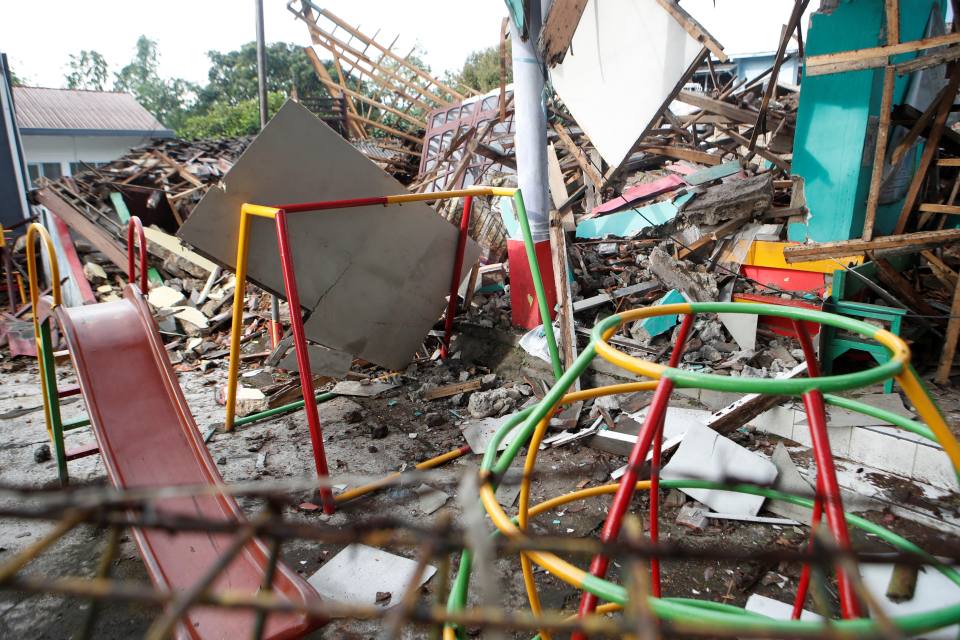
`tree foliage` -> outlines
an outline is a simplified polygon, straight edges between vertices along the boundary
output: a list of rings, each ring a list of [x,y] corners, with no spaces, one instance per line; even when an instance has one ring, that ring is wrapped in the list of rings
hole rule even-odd
[[[468,86],[481,92],[486,92],[500,86],[500,53],[499,46],[493,46],[481,50],[475,51],[469,55],[458,75],[459,81]],[[506,83],[512,82],[512,70],[510,62],[510,49],[508,44],[507,52]]]
[[[70,54],[68,63],[69,73],[65,75],[65,80],[69,89],[78,89],[103,91],[106,85],[108,77],[108,66],[104,57],[98,52],[94,50],[81,50],[78,55]]]
[[[260,127],[258,97],[253,97],[234,104],[224,101],[216,101],[208,105],[202,110],[187,116],[178,130],[178,135],[187,139],[210,138],[226,138],[256,134]],[[283,92],[270,92],[268,96],[268,113],[273,114],[281,107],[286,98]]]
[[[209,51],[207,54],[211,64],[208,76],[208,84],[198,92],[198,108],[203,108],[214,103],[237,104],[257,97],[258,80],[257,73],[256,46],[254,42],[243,44],[239,50],[227,52]],[[311,63],[302,47],[289,43],[275,43],[268,45],[266,53],[267,92],[280,92],[288,94],[295,90],[297,95],[306,96],[327,95],[326,91],[318,79]]]
[[[132,93],[142,105],[166,126],[177,130],[184,119],[191,96],[197,90],[194,85],[180,78],[163,79],[159,74],[157,43],[142,34],[136,44],[136,51],[133,59],[115,75],[114,90]]]

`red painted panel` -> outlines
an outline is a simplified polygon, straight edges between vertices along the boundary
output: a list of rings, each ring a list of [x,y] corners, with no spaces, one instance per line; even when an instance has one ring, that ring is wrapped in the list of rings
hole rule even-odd
[[[823,273],[784,269],[772,267],[741,265],[741,273],[745,276],[763,284],[773,286],[786,291],[810,293],[820,297],[824,296],[826,288],[826,277]]]
[[[512,319],[513,324],[527,329],[531,329],[541,324],[539,309],[534,286],[528,263],[524,242],[520,240],[508,239],[507,244],[510,273],[510,292]],[[544,285],[548,305],[551,310],[551,320],[555,314],[556,298],[550,244],[548,240],[535,244],[537,258]]]
[[[759,295],[755,294],[738,294],[733,295],[733,300],[737,302],[752,302],[809,309],[821,311],[824,305],[797,300],[786,299],[774,296]],[[793,330],[792,319],[770,316],[760,316],[759,323],[779,335],[797,338],[797,333]],[[819,334],[821,324],[804,321],[804,325],[811,336]]]
[[[627,189],[620,195],[594,208],[591,212],[591,217],[619,209],[633,202],[641,199],[655,196],[675,189],[686,184],[680,176],[671,174],[649,183],[643,183]]]

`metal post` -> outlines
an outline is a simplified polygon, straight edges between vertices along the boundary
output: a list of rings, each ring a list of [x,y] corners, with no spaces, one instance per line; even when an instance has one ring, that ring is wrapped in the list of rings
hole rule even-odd
[[[261,131],[266,125],[269,117],[268,108],[269,110],[266,76],[266,53],[263,11],[263,0],[255,0],[256,12],[256,50],[257,62],[258,94],[260,125]],[[270,330],[271,344],[275,349],[280,339],[280,323],[279,302],[277,296],[271,295],[271,311]]]

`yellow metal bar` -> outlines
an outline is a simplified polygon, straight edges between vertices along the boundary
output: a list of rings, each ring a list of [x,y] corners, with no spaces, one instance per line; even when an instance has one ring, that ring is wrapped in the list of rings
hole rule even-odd
[[[954,436],[939,410],[924,388],[911,367],[907,367],[896,378],[922,419],[934,434],[950,460],[955,472],[960,479],[960,444]]]
[[[46,378],[45,361],[43,351],[40,326],[39,299],[41,291],[36,261],[35,237],[39,235],[46,249],[50,263],[52,285],[53,309],[61,304],[60,276],[58,263],[52,240],[46,229],[40,223],[32,223],[27,227],[26,242],[26,251],[28,275],[33,324],[38,364],[41,382],[42,397],[46,427],[50,440],[54,442],[51,402],[45,382]],[[51,370],[50,375],[55,375]]]
[[[607,341],[623,324],[648,317],[677,314],[689,314],[693,312],[690,303],[677,303],[671,304],[634,309],[618,314],[621,320],[619,324],[609,329],[603,334],[602,339],[595,344],[596,353],[610,363],[639,375],[656,380],[660,378],[667,367],[663,365],[631,356],[621,352],[608,344]]]
[[[874,333],[873,338],[891,352],[891,359],[900,362],[906,369],[911,360],[911,353],[909,347],[903,339],[887,330],[883,329],[879,329]]]
[[[518,189],[514,188],[491,187],[471,187],[465,189],[427,193],[422,193],[402,194],[386,196],[387,204],[401,204],[411,202],[440,200],[453,198],[470,196],[474,197],[485,196],[495,196],[512,197]]]
[[[241,208],[241,214],[251,215],[273,219],[279,211],[278,208],[253,204],[248,203],[244,203]]]
[[[249,237],[249,215],[257,215],[265,217],[273,217],[278,209],[256,205],[244,204],[241,208],[240,216],[235,277],[235,287],[233,304],[226,402],[226,411],[224,427],[226,431],[232,431],[234,426],[240,357],[240,341],[242,329],[242,318],[244,303],[244,298]]]

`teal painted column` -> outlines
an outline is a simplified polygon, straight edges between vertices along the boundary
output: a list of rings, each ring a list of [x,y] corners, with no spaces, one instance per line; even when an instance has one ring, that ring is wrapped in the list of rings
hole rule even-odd
[[[882,91],[882,69],[869,69],[807,78],[804,68],[797,118],[792,173],[803,179],[806,205],[810,212],[806,223],[791,223],[787,232],[790,240],[824,242],[848,239],[861,236],[872,168],[876,129]],[[810,56],[878,46],[885,43],[884,3],[873,0],[836,0],[837,6],[829,12],[822,10],[812,15],[805,53]],[[901,41],[915,40],[923,36],[934,0],[900,0]],[[884,221],[892,211],[899,212],[899,207],[893,203],[878,210],[877,229],[884,233]],[[896,81],[893,104],[902,101],[910,79],[904,76]],[[915,53],[894,58],[899,61],[913,58]]]

